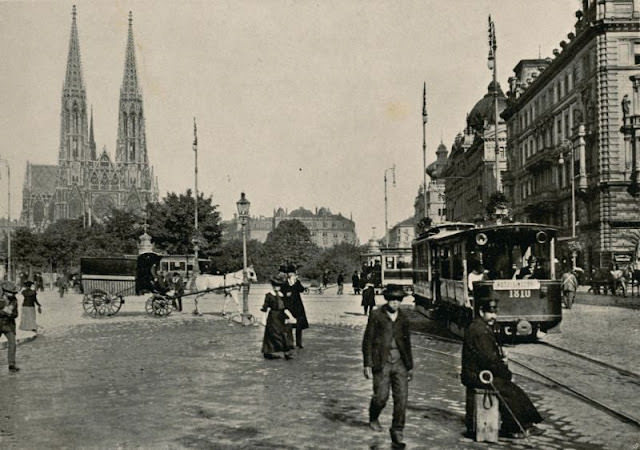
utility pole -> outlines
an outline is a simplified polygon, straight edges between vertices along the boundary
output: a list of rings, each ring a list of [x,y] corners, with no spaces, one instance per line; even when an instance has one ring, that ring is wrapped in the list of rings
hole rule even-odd
[[[11,250],[11,236],[12,232],[11,221],[11,192],[10,171],[10,167],[8,159],[0,159],[0,162],[5,162],[7,169],[7,218],[8,222],[7,233],[7,280],[12,280],[11,275],[12,275]]]
[[[423,108],[422,112],[423,126],[423,146],[422,144],[423,152],[423,218],[426,218],[428,216],[427,207],[427,192],[426,169],[426,124],[428,119],[426,105],[426,82],[424,82],[423,91]]]
[[[496,192],[501,192],[502,188],[500,176],[500,169],[499,164],[500,150],[498,136],[499,113],[498,102],[498,96],[497,67],[497,44],[495,32],[495,26],[490,15],[488,28],[489,38],[489,48],[488,65],[490,70],[492,70],[493,82],[494,90],[493,94],[494,98],[494,122],[495,156],[495,166],[496,188]]]
[[[393,186],[395,187],[396,182],[395,179],[395,164],[390,168],[385,169],[384,174],[384,189],[385,211],[385,239],[386,247],[389,248],[389,238],[388,217],[388,207],[387,184],[387,171],[392,171],[393,179]]]
[[[199,275],[199,241],[198,218],[198,196],[199,198],[198,189],[198,151],[197,132],[196,119],[194,116],[194,133],[193,150],[195,154],[195,202],[194,225],[194,235],[192,239],[194,252],[193,277]]]

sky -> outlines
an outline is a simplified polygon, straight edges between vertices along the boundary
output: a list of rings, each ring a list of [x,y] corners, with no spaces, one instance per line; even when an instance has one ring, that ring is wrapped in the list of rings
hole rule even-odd
[[[464,128],[466,115],[485,93],[492,76],[487,66],[487,22],[490,14],[496,26],[498,79],[505,92],[518,60],[550,56],[573,28],[580,0],[422,0],[384,1],[339,0],[101,1],[0,1],[0,53],[4,63],[0,75],[0,155],[11,167],[11,217],[20,216],[26,162],[57,165],[62,91],[70,36],[72,5],[76,5],[83,76],[89,105],[93,106],[95,139],[99,152],[104,146],[112,157],[116,146],[119,91],[123,75],[129,10],[132,14],[138,74],[143,94],[148,155],[159,182],[160,196],[194,187],[193,119],[198,125],[198,189],[213,200],[226,220],[232,218],[242,191],[251,202],[251,216],[270,216],[278,206],[290,211],[302,207],[312,210],[323,206],[354,220],[360,242],[385,235],[385,173],[387,177],[387,210],[389,227],[413,215],[413,203],[423,180],[422,123],[423,83],[427,86],[428,122],[426,128],[427,165],[434,161],[436,148],[442,141],[449,149],[457,133]],[[0,163],[0,216],[7,216],[7,163]]]

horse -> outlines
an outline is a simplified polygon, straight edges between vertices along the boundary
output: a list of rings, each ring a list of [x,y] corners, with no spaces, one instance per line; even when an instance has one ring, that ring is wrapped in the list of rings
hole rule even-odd
[[[227,301],[230,297],[234,301],[238,310],[240,311],[240,304],[237,298],[237,293],[243,281],[243,269],[223,275],[200,274],[190,280],[186,294],[194,294],[195,309],[193,313],[196,315],[201,315],[198,309],[198,299],[206,294],[211,292],[225,295],[222,311],[222,315],[226,315],[226,309]],[[257,282],[257,277],[255,271],[251,265],[246,270],[248,282]]]

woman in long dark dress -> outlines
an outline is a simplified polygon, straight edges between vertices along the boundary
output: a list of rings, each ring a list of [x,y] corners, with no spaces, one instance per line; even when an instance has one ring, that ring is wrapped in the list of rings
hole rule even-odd
[[[289,266],[287,269],[287,279],[282,288],[282,292],[284,296],[286,308],[292,313],[296,321],[295,345],[301,349],[303,348],[302,339],[302,334],[303,330],[309,328],[309,324],[301,295],[306,290],[298,278],[295,266]]]
[[[261,311],[266,312],[268,311],[262,348],[262,353],[266,359],[271,359],[278,358],[277,353],[283,352],[286,359],[292,359],[293,341],[292,328],[286,323],[289,319],[289,315],[286,310],[283,296],[281,292],[281,286],[286,280],[282,277],[275,277],[271,279],[272,290],[266,293],[263,305]]]
[[[363,306],[365,315],[369,314],[375,306],[375,289],[373,284],[368,280],[362,292],[362,297],[361,306]]]

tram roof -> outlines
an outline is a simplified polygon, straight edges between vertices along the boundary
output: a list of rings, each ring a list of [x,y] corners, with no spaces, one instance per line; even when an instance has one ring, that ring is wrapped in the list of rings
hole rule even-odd
[[[517,223],[495,224],[476,227],[465,227],[461,229],[443,229],[434,234],[428,235],[425,238],[430,241],[439,241],[448,239],[454,236],[461,236],[466,234],[482,232],[498,232],[502,230],[528,229],[535,230],[543,230],[554,234],[557,232],[557,228],[549,225],[535,223],[515,222]],[[420,237],[424,239],[425,235]]]

